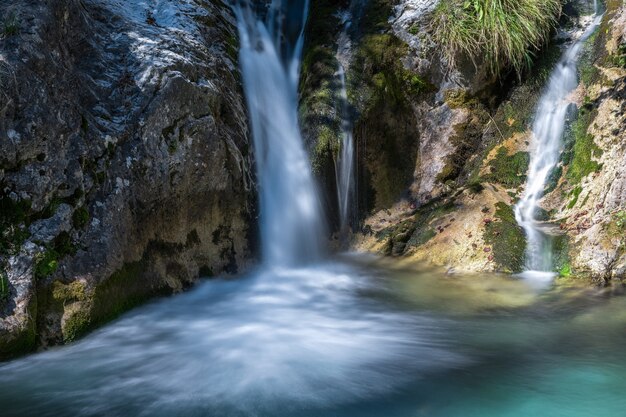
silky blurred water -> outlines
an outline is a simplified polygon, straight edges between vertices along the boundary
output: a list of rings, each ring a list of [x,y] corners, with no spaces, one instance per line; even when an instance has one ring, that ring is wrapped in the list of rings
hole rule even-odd
[[[621,416],[626,405],[626,298],[596,290],[558,289],[538,290],[515,278],[493,275],[468,276],[448,275],[421,267],[396,269],[372,258],[351,255],[302,269],[263,269],[235,279],[213,279],[184,294],[158,301],[130,313],[79,342],[0,365],[0,416],[477,416]]]
[[[309,0],[255,2],[251,0],[240,0],[234,6],[240,39],[239,60],[254,146],[254,157],[257,171],[260,213],[259,221],[263,259],[268,265],[287,265],[292,266],[318,259],[323,251],[326,228],[322,208],[306,151],[302,139],[298,119],[298,91],[300,62],[304,40],[304,30],[309,8]]]
[[[551,237],[546,234],[537,218],[540,208],[540,202],[553,171],[559,162],[563,146],[562,140],[566,125],[568,113],[573,105],[570,96],[578,85],[577,67],[583,45],[591,37],[601,24],[602,18],[601,5],[594,0],[594,14],[581,36],[568,46],[553,70],[538,104],[532,128],[532,141],[528,176],[524,192],[520,200],[515,206],[515,214],[517,221],[524,229],[527,239],[526,261],[527,267],[526,276],[535,280],[551,281],[555,274],[545,274],[553,270]]]

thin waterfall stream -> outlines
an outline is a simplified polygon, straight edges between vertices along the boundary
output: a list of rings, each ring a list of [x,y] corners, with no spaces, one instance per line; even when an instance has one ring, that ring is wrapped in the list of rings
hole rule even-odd
[[[527,271],[523,275],[528,278],[549,281],[554,277],[552,259],[551,240],[549,234],[549,226],[544,225],[538,218],[540,203],[551,174],[558,164],[562,147],[562,138],[566,127],[568,112],[572,105],[568,97],[578,86],[577,66],[583,44],[595,31],[601,23],[602,16],[598,2],[594,0],[594,14],[591,21],[581,36],[568,47],[554,69],[537,107],[532,129],[533,137],[531,156],[525,191],[514,209],[517,222],[524,229],[527,239],[526,262]]]
[[[337,185],[340,225],[340,235],[344,241],[349,238],[351,223],[351,219],[354,213],[356,185],[355,164],[355,147],[352,130],[353,126],[351,122],[345,76],[345,71],[341,63],[337,71],[340,83],[340,93],[342,121],[341,126],[341,135],[340,152],[338,161],[337,176]]]

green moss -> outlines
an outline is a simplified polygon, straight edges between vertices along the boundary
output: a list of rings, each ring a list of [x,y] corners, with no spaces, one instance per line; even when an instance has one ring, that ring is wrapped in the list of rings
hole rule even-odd
[[[620,210],[612,215],[611,219],[605,226],[605,231],[607,236],[614,238],[621,239],[622,243],[622,250],[626,250],[626,243],[623,239],[626,233],[626,210]]]
[[[433,222],[452,212],[457,208],[451,199],[444,199],[442,200],[434,200],[418,209],[416,213],[410,218],[397,225],[391,226],[376,233],[376,238],[381,241],[386,240],[383,253],[387,255],[399,256],[403,254],[407,248],[420,246],[428,242],[437,235]]]
[[[52,296],[54,300],[63,303],[70,301],[83,301],[87,300],[86,288],[86,284],[82,281],[74,281],[68,284],[65,284],[60,281],[54,281],[52,285]]]
[[[444,92],[444,100],[449,107],[453,109],[464,108],[471,110],[481,106],[480,101],[475,97],[469,94],[468,90],[462,89],[449,89]]]
[[[62,232],[54,240],[51,244],[47,245],[46,250],[42,253],[37,254],[35,258],[34,275],[36,279],[44,279],[56,272],[60,260],[67,255],[74,255],[77,249],[70,236],[67,232]]]
[[[366,144],[363,148],[365,161],[365,176],[359,181],[361,189],[359,194],[368,198],[363,204],[365,211],[389,207],[405,192],[412,180],[419,140],[419,133],[411,102],[417,100],[417,96],[429,90],[428,83],[403,67],[402,59],[408,52],[408,46],[391,33],[388,19],[392,12],[390,1],[374,0],[368,4],[361,27],[363,35],[354,56],[348,79],[348,94],[352,103],[357,103],[360,113],[354,128],[355,142]]]
[[[20,20],[18,16],[15,12],[10,12],[6,17],[5,15],[2,25],[2,34],[4,38],[7,38],[19,34],[20,30]]]
[[[523,231],[516,222],[512,207],[500,202],[496,204],[495,220],[487,224],[483,234],[483,238],[486,244],[490,246],[493,259],[498,269],[504,272],[511,273],[522,272],[524,264],[524,258],[526,247],[526,240]]]
[[[571,185],[578,184],[586,176],[601,169],[601,165],[592,158],[598,158],[602,155],[602,151],[595,143],[593,135],[588,133],[588,128],[595,118],[597,112],[594,110],[589,110],[588,106],[583,106],[580,111],[577,118],[572,125],[566,139],[566,149],[563,158],[564,164],[569,165],[566,175],[566,178]]]
[[[599,38],[597,30],[584,43],[579,60],[578,69],[580,81],[587,87],[598,80],[600,73],[598,69],[595,65],[595,62],[597,58],[596,47],[597,49],[597,42]]]
[[[506,147],[500,147],[497,152],[495,157],[489,164],[490,173],[484,177],[486,180],[504,185],[510,188],[516,188],[525,183],[526,179],[526,174],[530,160],[530,156],[528,152],[517,152],[509,157]]]
[[[482,183],[478,180],[472,180],[466,185],[467,189],[473,194],[480,194],[484,189],[484,187]]]
[[[83,206],[78,208],[74,211],[72,218],[74,228],[79,229],[83,228],[89,222],[90,214],[89,216],[89,211]]]
[[[211,267],[207,266],[201,266],[199,270],[199,276],[202,277],[212,277],[215,275]]]
[[[0,334],[0,360],[4,360],[11,359],[24,354],[34,351],[36,346],[37,340],[36,328],[34,324],[31,320],[27,320],[27,322],[23,328],[19,330],[14,334],[10,335],[4,335]]]
[[[415,24],[410,27],[409,27],[408,31],[411,35],[416,36],[420,31],[420,26],[416,24]]]
[[[622,68],[626,68],[626,41],[625,41],[619,45],[616,52],[611,57],[611,62],[614,66]]]
[[[416,231],[411,237],[408,243],[411,246],[420,246],[426,243],[436,236],[437,232],[433,228],[427,227],[425,228],[421,228]]]
[[[34,275],[36,279],[43,279],[53,274],[57,270],[58,266],[59,254],[53,249],[49,249],[44,252],[36,256],[35,259]]]
[[[490,120],[489,115],[484,106],[476,99],[468,96],[464,93],[454,97],[454,105],[466,108],[470,111],[472,116],[465,122],[454,126],[454,130],[455,134],[449,139],[455,150],[447,157],[445,166],[442,171],[437,175],[436,180],[447,185],[452,188],[456,185],[460,178],[466,178],[462,173],[473,171],[472,164],[476,162],[474,157],[481,143],[485,124]],[[470,175],[470,182],[480,181],[476,175]]]
[[[154,296],[171,294],[171,289],[165,283],[154,281],[152,276],[146,274],[146,267],[144,262],[134,262],[126,264],[107,279],[102,282],[95,288],[93,296],[93,305],[89,325],[85,332],[98,325],[114,319],[123,313],[143,303]]]
[[[553,256],[553,266],[561,277],[569,277],[572,273],[571,262],[569,254],[570,246],[569,236],[565,235],[551,236],[551,252]]]
[[[567,209],[571,209],[575,206],[582,191],[582,187],[580,186],[576,186],[569,194],[572,198],[568,204],[567,205]]]
[[[571,265],[568,263],[566,264],[564,264],[559,270],[558,268],[559,277],[566,278],[567,278],[571,277],[572,273]]]
[[[320,126],[313,157],[312,158],[312,168],[315,173],[319,175],[324,171],[326,162],[334,160],[339,151],[339,133],[327,125]]]
[[[1,307],[2,303],[8,299],[10,294],[10,284],[8,280],[8,279],[3,271],[0,271],[0,305]]]
[[[69,312],[64,319],[62,329],[63,339],[66,343],[74,341],[84,335],[91,326],[91,317],[88,310],[79,308],[79,309]]]
[[[20,249],[23,243],[30,235],[28,229],[31,206],[30,201],[24,200],[14,201],[7,196],[0,196],[0,255],[5,254],[16,254]]]

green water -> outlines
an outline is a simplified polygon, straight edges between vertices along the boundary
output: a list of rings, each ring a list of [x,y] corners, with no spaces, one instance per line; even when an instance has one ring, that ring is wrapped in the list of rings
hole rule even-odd
[[[467,276],[449,275],[421,267],[398,269],[369,258],[351,257],[304,269],[258,271],[235,280],[211,280],[185,294],[162,300],[137,310],[75,344],[34,355],[0,366],[0,416],[355,416],[514,417],[555,416],[579,417],[616,417],[626,415],[626,299],[619,290],[566,287],[537,288],[513,277],[490,275]]]

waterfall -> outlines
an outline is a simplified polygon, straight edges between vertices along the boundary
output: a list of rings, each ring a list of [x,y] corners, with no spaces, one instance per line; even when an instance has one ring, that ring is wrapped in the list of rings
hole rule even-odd
[[[351,216],[353,215],[355,198],[355,151],[346,85],[344,67],[340,64],[338,70],[338,75],[340,82],[340,93],[342,122],[341,127],[342,139],[337,171],[337,188],[340,222],[340,233],[344,239],[349,236],[351,224]]]
[[[552,263],[551,242],[537,218],[540,200],[543,196],[550,174],[559,162],[562,144],[562,137],[564,132],[568,110],[571,104],[568,97],[577,87],[578,83],[577,74],[577,65],[581,49],[584,43],[593,33],[600,24],[602,18],[598,4],[594,2],[595,12],[589,25],[581,36],[566,50],[550,76],[548,84],[538,104],[532,129],[533,139],[530,163],[525,192],[515,207],[516,220],[525,231],[527,237],[526,266],[529,271],[549,273],[553,267]],[[549,277],[553,274],[542,274]]]
[[[308,158],[303,145],[297,115],[299,73],[309,1],[305,0],[284,2],[280,0],[272,0],[268,8],[259,6],[254,0],[242,0],[234,6],[240,38],[240,63],[253,137],[259,186],[261,245],[264,262],[271,265],[294,265],[315,259],[320,256],[325,227],[321,215],[321,207]]]

